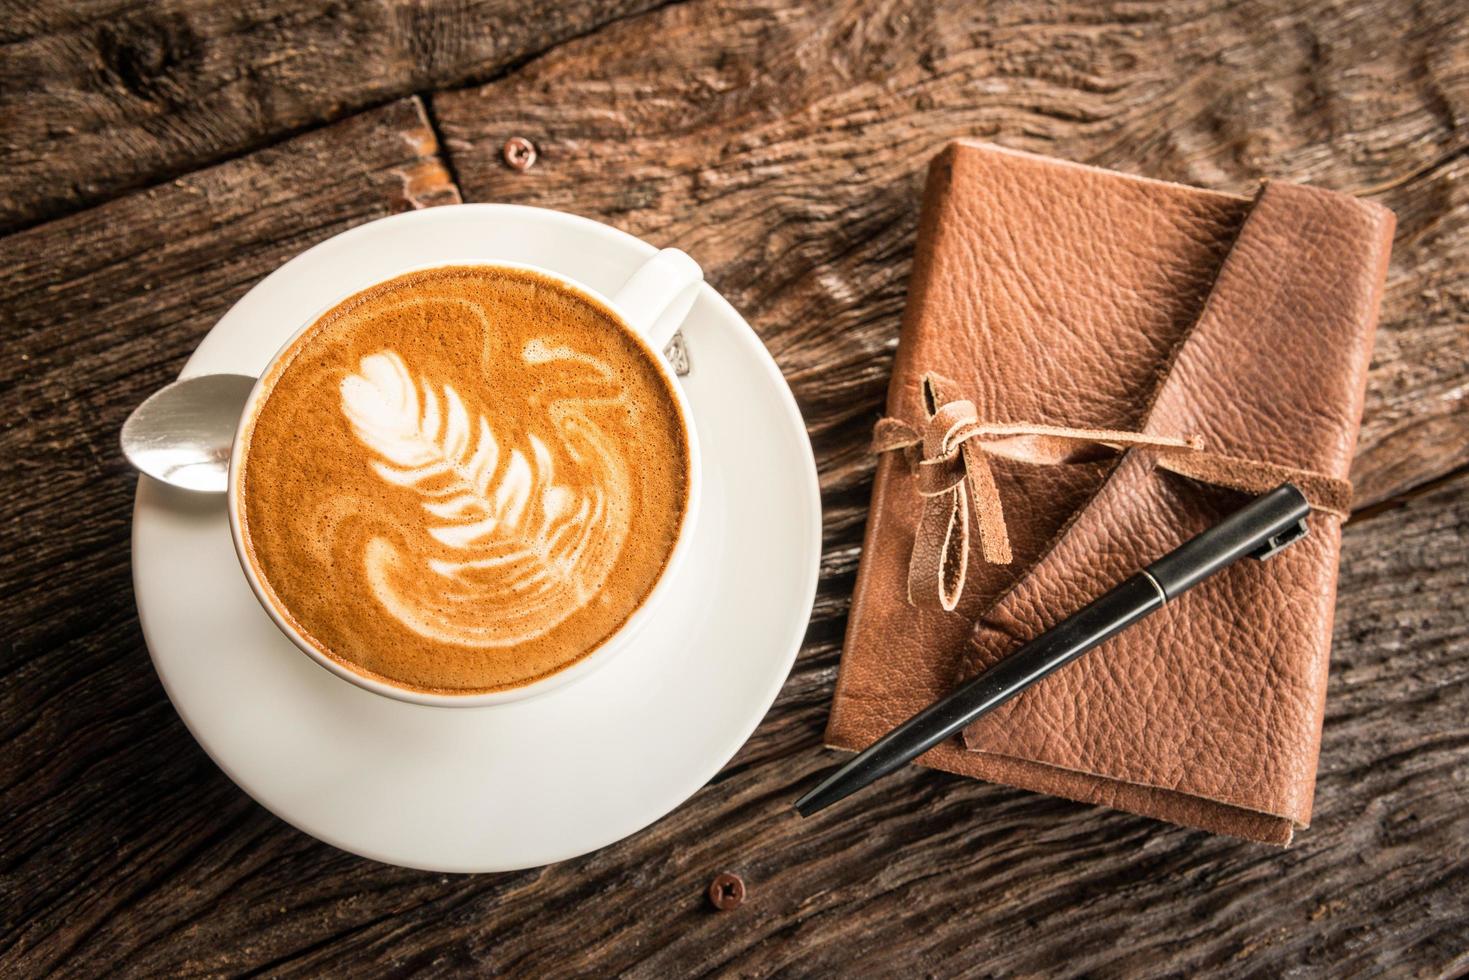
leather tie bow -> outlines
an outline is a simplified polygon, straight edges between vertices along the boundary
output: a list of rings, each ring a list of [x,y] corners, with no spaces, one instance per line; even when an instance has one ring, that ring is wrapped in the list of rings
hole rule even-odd
[[[1163,436],[1117,430],[980,422],[973,402],[943,397],[955,389],[954,383],[930,373],[922,381],[927,420],[920,431],[901,419],[884,417],[874,431],[873,452],[903,451],[916,469],[916,487],[924,501],[909,566],[908,599],[915,606],[953,611],[962,595],[969,560],[971,519],[977,526],[981,553],[987,563],[1010,564],[1012,555],[1001,498],[988,457],[1001,456],[1041,465],[1052,465],[1074,461],[1080,448],[1099,446],[1120,450],[1145,447],[1157,454],[1157,466],[1202,482],[1260,494],[1287,480],[1299,487],[1315,509],[1345,518],[1350,511],[1351,484],[1323,474],[1206,451],[1196,438]]]

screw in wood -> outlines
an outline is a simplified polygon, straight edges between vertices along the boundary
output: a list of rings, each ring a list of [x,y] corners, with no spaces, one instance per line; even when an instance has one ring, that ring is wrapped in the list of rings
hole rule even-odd
[[[722,911],[735,909],[743,903],[746,892],[744,883],[740,877],[730,872],[723,872],[714,877],[708,888],[708,897],[713,906]]]
[[[535,144],[528,139],[518,136],[514,136],[507,140],[502,149],[502,156],[507,166],[515,170],[523,172],[531,168],[537,160],[537,150]]]

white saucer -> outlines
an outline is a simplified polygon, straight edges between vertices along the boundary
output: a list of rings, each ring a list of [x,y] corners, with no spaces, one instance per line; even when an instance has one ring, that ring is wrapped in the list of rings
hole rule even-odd
[[[238,785],[283,820],[342,849],[393,864],[440,871],[503,871],[544,865],[606,846],[656,821],[694,793],[734,755],[767,711],[792,666],[814,602],[820,551],[820,501],[814,462],[801,417],[780,372],[745,320],[707,284],[684,327],[693,368],[684,380],[703,448],[704,501],[691,551],[660,613],[629,650],[576,684],[529,701],[474,710],[415,706],[368,693],[318,667],[280,634],[250,593],[231,546],[223,497],[194,496],[141,478],[134,513],[133,579],[145,638],[165,689],[196,740]],[[259,373],[280,344],[307,318],[339,296],[412,266],[465,260],[520,261],[559,271],[610,295],[655,248],[598,222],[549,211],[508,205],[464,205],[408,213],[365,225],[327,241],[288,262],[244,296],[206,337],[182,373]]]

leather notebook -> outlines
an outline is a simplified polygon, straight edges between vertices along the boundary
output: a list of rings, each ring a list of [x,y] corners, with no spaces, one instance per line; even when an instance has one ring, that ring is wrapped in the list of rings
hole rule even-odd
[[[1395,218],[1386,209],[1338,193],[1268,181],[1252,199],[1140,178],[976,143],[949,145],[930,167],[910,289],[884,420],[878,426],[879,467],[827,738],[830,746],[858,750],[1134,572],[1285,478],[1303,487],[1314,506],[1306,537],[1265,561],[1241,561],[1049,677],[918,760],[939,769],[1282,846],[1309,823],[1323,715],[1341,528],[1351,502],[1347,484]]]

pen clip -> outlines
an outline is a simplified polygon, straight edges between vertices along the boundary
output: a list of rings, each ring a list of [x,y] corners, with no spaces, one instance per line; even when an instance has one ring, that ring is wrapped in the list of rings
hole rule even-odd
[[[1293,543],[1305,537],[1308,533],[1307,521],[1303,518],[1294,525],[1267,539],[1265,543],[1254,551],[1250,553],[1249,557],[1262,561],[1269,559]]]

